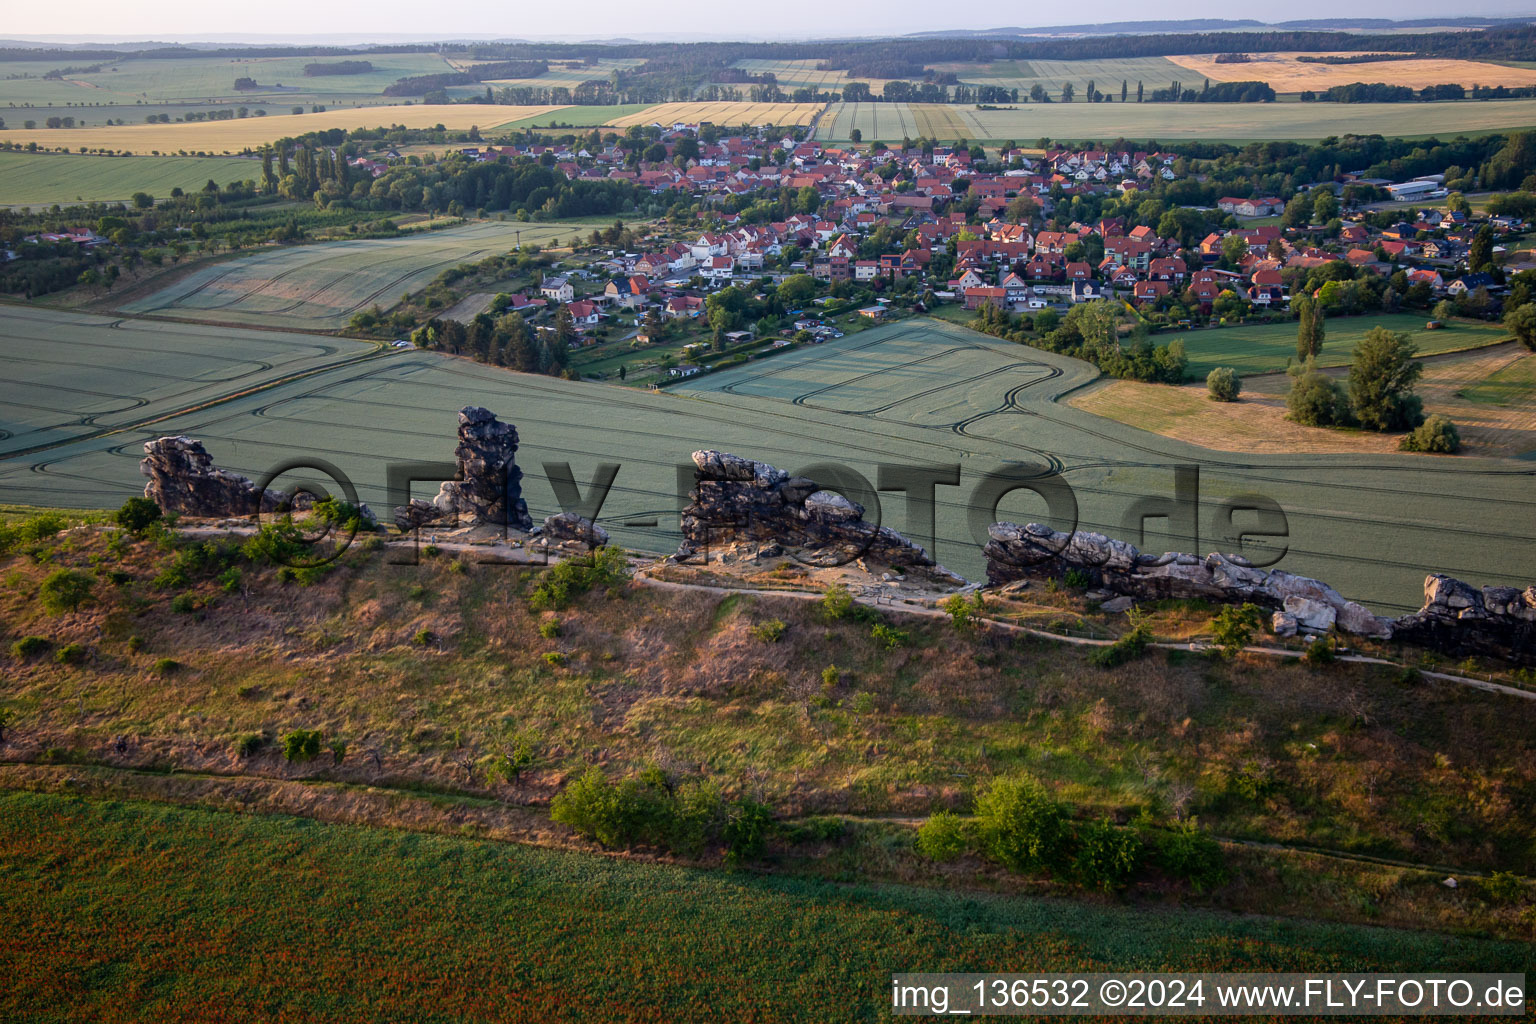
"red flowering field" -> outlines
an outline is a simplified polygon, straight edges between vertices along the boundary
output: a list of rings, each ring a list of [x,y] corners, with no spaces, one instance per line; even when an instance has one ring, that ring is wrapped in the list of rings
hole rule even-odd
[[[0,1019],[7,1021],[345,1021],[853,1021],[886,1019],[889,973],[900,970],[1287,969],[1530,971],[1529,945],[1340,925],[1317,925],[1190,910],[1176,912],[710,872],[483,841],[156,805],[9,791],[0,797]]]

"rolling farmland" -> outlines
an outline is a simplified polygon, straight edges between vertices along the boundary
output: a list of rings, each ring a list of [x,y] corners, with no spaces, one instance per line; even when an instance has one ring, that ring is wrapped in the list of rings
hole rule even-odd
[[[1199,86],[1203,80],[1199,74],[1165,57],[1132,58],[1062,61],[1054,60],[1004,61],[987,64],[956,63],[935,65],[935,70],[955,72],[962,83],[1020,89],[1021,99],[1038,83],[1053,99],[1058,99],[1063,85],[1070,82],[1080,97],[1092,81],[1100,91],[1113,94],[1117,101],[1121,82],[1127,83],[1130,95],[1134,96],[1138,80],[1149,90],[1168,87],[1175,79],[1187,86]]]
[[[428,128],[440,124],[451,130],[465,130],[473,126],[486,129],[561,108],[544,106],[490,106],[474,104],[425,105],[413,104],[336,109],[297,115],[287,114],[208,122],[107,126],[66,129],[7,129],[0,132],[0,139],[19,144],[35,143],[41,147],[91,148],[142,155],[187,153],[228,154],[244,151],[281,138],[332,128],[351,129],[397,126]]]
[[[1406,137],[1484,133],[1536,126],[1536,100],[1522,100],[1379,104],[1287,103],[1255,104],[1184,103],[1072,103],[1026,104],[991,110],[959,105],[864,103],[835,105],[818,126],[816,137],[824,141],[846,141],[853,128],[859,128],[865,142],[898,140],[905,134],[915,137],[923,124],[963,126],[966,134],[938,132],[939,140],[963,138],[996,143],[1012,139],[1021,142],[1047,137],[1059,140],[1154,139],[1166,142],[1178,139],[1244,140],[1312,140],[1349,133],[1372,133]]]
[[[541,463],[570,461],[580,482],[602,461],[622,464],[601,520],[624,546],[655,552],[676,548],[679,466],[694,449],[711,447],[757,457],[792,471],[833,460],[875,480],[878,464],[959,464],[963,485],[938,490],[936,554],[943,563],[975,580],[984,570],[975,533],[970,496],[982,473],[1019,461],[1056,467],[1078,496],[1078,526],[1124,535],[1127,510],[1144,497],[1170,497],[1174,465],[1197,464],[1204,510],[1200,539],[1161,535],[1154,520],[1141,546],[1154,550],[1231,549],[1214,518],[1223,499],[1258,492],[1285,508],[1290,533],[1280,568],[1330,580],[1383,613],[1417,607],[1425,571],[1441,571],[1480,583],[1518,583],[1536,575],[1536,558],[1523,525],[1533,513],[1528,465],[1507,460],[1431,459],[1420,456],[1225,456],[1117,424],[1054,401],[1095,376],[1089,366],[930,320],[892,324],[694,380],[661,395],[513,373],[429,352],[408,351],[368,356],[251,394],[252,377],[229,387],[230,400],[207,406],[216,385],[201,392],[203,408],[137,427],[149,414],[121,408],[108,423],[120,433],[90,437],[102,424],[59,397],[58,369],[27,367],[0,385],[0,401],[47,412],[55,444],[0,463],[0,486],[13,501],[61,507],[113,507],[143,486],[136,466],[143,439],[180,432],[203,439],[220,465],[256,478],[280,461],[307,454],[331,460],[354,481],[362,499],[382,508],[389,462],[451,458],[457,408],[480,404],[516,423],[522,437],[525,497],[536,520],[559,509]],[[39,332],[104,355],[89,373],[75,373],[67,385],[102,395],[104,404],[140,390],[118,378],[167,364],[147,346],[117,342],[124,332],[109,318],[27,309],[27,334],[19,337],[6,310],[0,352],[13,365],[37,349]],[[1049,518],[1043,507],[1021,492],[1003,500],[998,515],[1023,520]],[[231,332],[139,322],[132,331],[217,339]],[[886,495],[882,522],[910,530],[900,497]],[[296,345],[343,344],[332,339],[289,336]],[[276,365],[268,378],[288,376]]]
[[[1519,87],[1536,84],[1536,69],[1510,66],[1470,60],[1440,59],[1417,59],[1334,65],[1299,61],[1295,52],[1252,53],[1250,61],[1242,63],[1217,63],[1212,55],[1178,56],[1167,58],[1200,77],[1207,77],[1212,81],[1264,81],[1278,92],[1295,94],[1305,90],[1325,90],[1333,86],[1361,82],[1384,82],[1418,89],[1445,83],[1457,83],[1469,88],[1474,85]]]
[[[809,124],[823,105],[814,103],[792,104],[737,102],[690,102],[659,104],[625,116],[611,118],[603,123],[616,128],[627,128],[633,125],[711,122],[718,125],[767,124],[786,126]]]
[[[207,265],[157,293],[126,304],[123,312],[256,326],[316,330],[343,328],[352,314],[376,304],[389,308],[403,292],[419,289],[447,267],[510,250],[517,244],[546,244],[552,239],[569,239],[581,228],[558,223],[527,224],[491,221],[394,238],[337,241],[315,245],[274,249]]]
[[[577,61],[548,61],[549,70],[542,75],[532,78],[496,79],[480,83],[477,88],[483,92],[484,85],[507,86],[561,87],[574,88],[584,82],[592,80],[608,80],[614,71],[632,68],[644,63],[642,58],[600,58],[590,65]],[[467,89],[471,87],[455,87]]]
[[[77,201],[127,200],[136,190],[162,197],[178,186],[187,192],[200,188],[210,179],[222,185],[260,175],[260,163],[249,159],[194,157],[118,157],[10,152],[0,151],[0,205],[36,206]]]

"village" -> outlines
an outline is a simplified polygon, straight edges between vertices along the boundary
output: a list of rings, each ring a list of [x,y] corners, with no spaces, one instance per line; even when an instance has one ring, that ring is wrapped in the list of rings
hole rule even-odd
[[[1412,309],[1491,319],[1500,315],[1505,275],[1536,267],[1527,252],[1508,259],[1504,244],[1527,227],[1521,217],[1480,215],[1458,194],[1448,196],[1440,174],[1402,184],[1349,171],[1290,196],[1222,197],[1213,206],[1171,206],[1152,190],[1188,174],[1189,161],[1172,151],[1003,147],[995,151],[908,140],[901,146],[827,146],[765,131],[727,135],[705,125],[648,126],[641,146],[608,142],[462,147],[451,157],[480,163],[530,157],[576,180],[618,180],[693,204],[690,218],[659,225],[625,251],[595,236],[549,266],[534,289],[512,295],[497,311],[523,313],[548,329],[568,312],[572,349],[592,349],[576,365],[601,364],[594,376],[611,376],[618,355],[671,342],[653,358],[660,384],[918,311],[961,320],[985,307],[1050,323],[1074,304],[1112,298],[1154,330],[1195,328],[1285,318],[1299,289],[1320,300],[1327,315]],[[728,287],[746,293],[765,317],[715,316],[710,298]],[[403,158],[395,151],[352,161],[359,170],[382,176]],[[780,195],[797,210],[781,220],[764,213]],[[1103,212],[1087,221],[1072,216],[1085,208]]]

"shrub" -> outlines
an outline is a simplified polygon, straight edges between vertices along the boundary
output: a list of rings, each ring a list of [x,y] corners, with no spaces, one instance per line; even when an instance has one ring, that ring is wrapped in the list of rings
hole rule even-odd
[[[979,593],[970,598],[956,593],[944,601],[940,607],[950,615],[953,626],[959,631],[970,631],[975,629],[979,623],[980,615],[985,606],[984,599]]]
[[[829,621],[835,621],[847,618],[855,607],[855,601],[846,586],[836,583],[829,586],[820,600],[820,607],[823,617]]]
[[[11,651],[14,657],[19,660],[25,660],[46,651],[51,645],[51,641],[43,637],[35,635],[29,635],[19,639],[12,644]]]
[[[258,733],[247,733],[236,738],[234,748],[238,758],[247,758],[253,756],[265,743],[265,737]]]
[[[1135,873],[1141,858],[1142,844],[1138,835],[1132,830],[1116,826],[1106,818],[1081,828],[1078,837],[1078,848],[1073,867],[1074,876],[1085,886],[1110,892],[1124,887]]]
[[[239,567],[231,566],[218,576],[218,580],[223,590],[227,592],[232,592],[238,589],[242,582],[243,576]]]
[[[1013,871],[1058,871],[1070,861],[1071,831],[1066,808],[1049,795],[1038,781],[1029,777],[997,779],[977,801],[977,823],[981,852]]]
[[[153,663],[152,669],[157,675],[165,676],[173,674],[179,671],[181,667],[181,663],[174,659],[169,657],[162,657]]]
[[[1139,618],[1133,622],[1133,628],[1110,645],[1096,648],[1088,657],[1090,665],[1101,668],[1112,668],[1140,657],[1152,641],[1152,635],[1149,627]]]
[[[1404,451],[1431,453],[1452,454],[1460,450],[1459,432],[1453,422],[1445,415],[1436,413],[1427,417],[1423,423],[1405,435],[1400,446]]]
[[[765,848],[774,823],[770,809],[766,806],[749,799],[742,799],[731,808],[722,835],[726,848],[727,862],[738,863],[760,857]]]
[[[127,641],[127,649],[132,653],[137,653],[144,647],[144,641],[142,637],[138,635],[131,635]]]
[[[1332,664],[1337,658],[1332,639],[1328,637],[1320,637],[1312,642],[1307,648],[1302,658],[1308,665],[1321,666]]]
[[[174,612],[182,614],[189,614],[195,612],[199,606],[193,594],[184,593],[175,597],[170,604],[170,609]]]
[[[540,624],[539,629],[539,635],[544,638],[549,639],[558,638],[561,634],[561,623],[557,620],[548,620]]]
[[[821,675],[823,690],[828,691],[834,690],[839,684],[841,677],[841,671],[834,665],[828,665],[822,670]]]
[[[890,649],[896,649],[906,646],[910,639],[908,634],[884,622],[877,622],[872,626],[871,637]]]
[[[544,661],[552,666],[558,667],[564,665],[567,659],[565,654],[555,651],[545,652],[542,656]]]
[[[7,553],[22,543],[41,541],[57,534],[67,527],[68,521],[56,513],[46,512],[34,515],[15,525],[0,524],[0,554]]]
[[[926,859],[941,863],[953,861],[964,854],[967,850],[968,840],[964,823],[960,817],[952,812],[945,810],[933,814],[919,827],[915,844],[917,852]]]
[[[1214,640],[1228,657],[1234,656],[1251,643],[1255,632],[1260,628],[1261,616],[1260,608],[1250,603],[1223,608],[1213,621]]]
[[[347,744],[343,741],[337,740],[331,742],[329,746],[333,759],[333,764],[340,765],[344,760],[347,750]]]
[[[162,512],[158,505],[148,498],[138,496],[129,499],[114,514],[115,522],[133,534],[139,534],[162,518]]]
[[[435,635],[431,630],[424,628],[418,631],[412,638],[412,643],[417,646],[425,647],[434,641]]]
[[[1322,427],[1347,425],[1352,419],[1347,392],[1336,381],[1316,368],[1314,361],[1310,358],[1295,378],[1287,398],[1288,418],[1299,424]]]
[[[84,660],[87,655],[87,649],[82,643],[67,643],[56,652],[55,659],[59,664],[76,664]]]
[[[1527,882],[1519,876],[1510,871],[1496,871],[1481,883],[1481,888],[1490,901],[1497,904],[1508,905],[1518,904],[1526,899],[1528,887]]]
[[[1158,835],[1155,846],[1156,858],[1159,865],[1169,876],[1187,881],[1199,893],[1221,884],[1227,876],[1221,846],[1192,819]]]
[[[618,586],[628,578],[628,566],[623,552],[617,548],[605,546],[596,549],[590,553],[563,561],[544,571],[529,600],[529,606],[533,611],[558,610],[567,607],[572,600],[596,587],[611,588]]]
[[[1062,580],[1063,584],[1069,588],[1080,590],[1084,590],[1092,585],[1092,578],[1087,571],[1073,568],[1066,571]]]
[[[1214,401],[1233,402],[1237,400],[1241,391],[1241,381],[1235,369],[1230,367],[1216,367],[1210,371],[1206,380],[1209,398]]]
[[[284,758],[290,762],[302,762],[311,760],[319,754],[322,736],[320,731],[299,729],[291,732],[284,737]]]
[[[39,597],[43,606],[50,614],[59,615],[75,611],[91,597],[94,581],[90,575],[79,570],[61,568],[51,573],[44,579],[39,591]]]
[[[783,637],[788,627],[784,621],[777,619],[771,619],[753,626],[750,630],[753,637],[765,643],[776,643]]]

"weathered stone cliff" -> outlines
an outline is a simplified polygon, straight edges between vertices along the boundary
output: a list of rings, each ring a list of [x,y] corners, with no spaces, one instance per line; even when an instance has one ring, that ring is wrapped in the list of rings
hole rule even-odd
[[[1239,557],[1213,554],[1203,557],[1182,553],[1146,556],[1133,545],[1093,532],[1060,533],[1040,524],[1019,525],[1002,521],[991,525],[986,550],[989,583],[999,584],[1037,574],[1060,574],[1072,569],[1086,574],[1094,584],[1119,594],[1140,598],[1192,598],[1226,602],[1249,602],[1275,610],[1276,632],[1326,632],[1335,626],[1346,632],[1381,638],[1392,636],[1392,621],[1375,615],[1362,605],[1348,600],[1320,581],[1277,570],[1258,569]]]
[[[846,564],[862,558],[900,569],[915,569],[962,584],[963,580],[937,565],[924,549],[889,528],[865,522],[863,507],[836,493],[822,489],[813,479],[792,476],[772,465],[713,450],[701,450],[691,455],[696,467],[696,485],[680,520],[684,540],[675,557],[683,561],[731,544],[744,542],[781,545],[807,564],[828,566]]]
[[[455,479],[442,484],[436,497],[430,501],[416,499],[394,510],[395,521],[403,531],[453,518],[462,525],[492,524],[526,532],[534,526],[521,493],[522,472],[515,459],[520,438],[513,424],[500,422],[494,414],[484,408],[469,406],[459,412],[458,443],[455,450],[457,468]]]
[[[1423,608],[1400,618],[1395,623],[1395,635],[1400,639],[1455,655],[1488,655],[1527,665],[1536,665],[1536,585],[1523,589],[1487,586],[1479,590],[1459,580],[1441,574],[1431,574],[1425,579]]]
[[[144,443],[145,456],[140,463],[140,472],[148,478],[144,494],[164,511],[194,517],[216,518],[239,517],[276,511],[288,502],[290,495],[278,490],[261,491],[255,483],[242,475],[218,468],[200,440],[184,436],[166,436]]]

